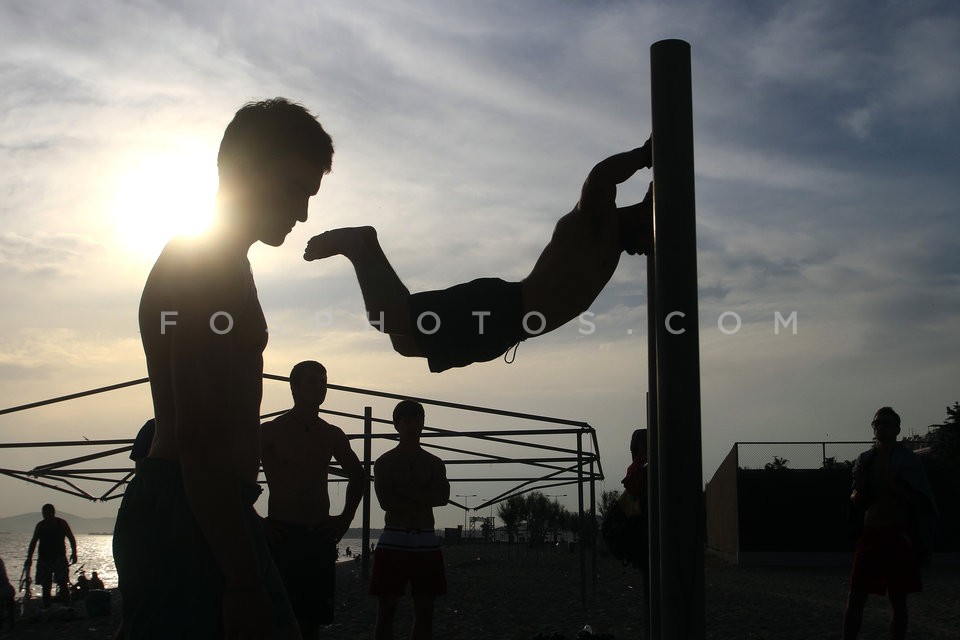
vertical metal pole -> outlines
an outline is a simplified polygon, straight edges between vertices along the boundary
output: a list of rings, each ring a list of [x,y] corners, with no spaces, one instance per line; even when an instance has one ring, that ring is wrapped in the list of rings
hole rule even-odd
[[[583,456],[582,431],[577,433],[577,453],[578,465],[577,469],[578,483],[578,507],[580,527],[580,537],[578,546],[580,566],[581,588],[581,605],[586,608],[586,555],[585,545],[587,542],[587,520],[584,511],[583,480]],[[592,521],[589,526],[593,527]]]
[[[657,407],[659,434],[660,562],[661,636],[673,640],[703,639],[705,635],[702,458],[699,371],[698,306],[694,181],[691,61],[689,44],[679,40],[664,40],[651,45],[651,83],[653,138],[655,265],[656,274],[657,370]]]
[[[595,481],[594,468],[596,456],[594,452],[590,459],[590,501],[591,527],[591,539],[593,542],[591,546],[591,557],[592,591],[595,596],[596,592],[596,586],[598,579],[597,563],[598,545],[598,539],[595,514],[596,514],[596,504]]]
[[[370,492],[371,475],[372,407],[368,406],[364,408],[363,466],[366,479],[362,504],[362,542],[363,548],[361,554],[361,576],[365,579],[369,576],[370,538],[371,490]]]
[[[655,250],[653,255],[648,256],[647,265],[648,299],[648,377],[647,412],[648,440],[647,444],[648,466],[647,472],[648,486],[648,533],[649,555],[647,585],[647,593],[643,594],[645,600],[643,604],[647,613],[649,639],[654,640],[661,640],[660,621],[660,510],[659,465],[659,429],[657,417],[657,355],[656,346],[658,325],[656,312],[655,293],[656,289]]]

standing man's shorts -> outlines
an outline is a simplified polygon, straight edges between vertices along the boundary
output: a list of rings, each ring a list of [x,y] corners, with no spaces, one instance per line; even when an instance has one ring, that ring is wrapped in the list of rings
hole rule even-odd
[[[224,637],[222,614],[224,578],[214,555],[187,502],[179,463],[175,461],[147,458],[140,461],[135,477],[127,486],[117,517],[113,540],[113,548],[122,599],[123,628],[124,638],[140,640],[164,640],[173,639],[207,640]],[[273,606],[275,630],[288,629],[296,623],[280,577],[270,556],[260,519],[252,506],[262,490],[257,484],[240,487],[245,504],[244,534],[252,542],[256,556],[257,569]]]
[[[334,605],[337,550],[333,532],[327,529],[310,527],[303,525],[284,523],[268,517],[264,523],[271,554],[281,576],[295,615],[302,623],[314,626],[333,623],[334,618]]]
[[[921,573],[911,540],[902,527],[865,527],[856,545],[853,566],[851,574],[851,592],[885,595],[888,591],[892,594],[904,594],[922,591]]]
[[[37,561],[35,577],[35,582],[42,587],[52,587],[52,580],[58,584],[63,584],[68,582],[68,564],[65,556],[50,558],[38,557]]]
[[[411,593],[414,597],[425,596],[438,596],[446,594],[445,566],[438,538],[432,531],[426,532],[386,527],[381,535],[374,551],[373,570],[369,594],[379,596],[398,597],[403,596],[407,582],[411,584]]]
[[[426,356],[431,372],[441,372],[447,369],[495,359],[527,337],[523,324],[522,284],[518,282],[507,282],[497,278],[482,278],[446,289],[417,293],[410,296],[411,321],[414,341]],[[531,319],[532,330],[537,330],[539,320]]]

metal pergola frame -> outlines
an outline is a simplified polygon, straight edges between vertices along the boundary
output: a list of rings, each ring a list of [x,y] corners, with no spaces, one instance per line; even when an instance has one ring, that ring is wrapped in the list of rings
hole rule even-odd
[[[475,430],[458,430],[426,425],[422,435],[422,446],[437,452],[448,468],[466,469],[473,465],[514,465],[528,472],[485,476],[453,473],[449,480],[452,484],[504,482],[515,485],[471,508],[452,500],[448,504],[476,512],[510,497],[541,489],[577,485],[579,522],[587,522],[586,515],[596,515],[596,482],[604,479],[595,429],[585,422],[450,402],[332,384],[328,384],[328,390],[394,400],[413,399],[423,404],[477,414],[485,414],[514,421],[529,421],[550,426]],[[124,457],[122,465],[90,467],[86,463],[128,454],[134,441],[130,439],[77,440],[45,442],[0,442],[0,450],[60,447],[109,447],[94,453],[57,460],[27,469],[0,468],[0,474],[5,476],[92,501],[108,501],[123,497],[122,490],[135,473],[133,463]],[[372,407],[367,405],[360,414],[320,408],[323,414],[362,422],[362,433],[348,433],[349,440],[362,440],[364,454],[360,457],[369,480],[366,484],[362,506],[363,546],[369,549],[372,469],[372,440],[398,440],[390,419],[374,417]],[[0,410],[0,416],[147,383],[148,377]],[[586,601],[587,570],[585,545],[580,544],[581,596]],[[336,463],[330,463],[330,483],[345,482],[345,475]],[[497,452],[484,452],[470,443],[493,444],[501,449]],[[264,374],[264,380],[289,381],[287,376]],[[592,544],[592,575],[596,577],[596,544]],[[368,572],[368,554],[362,554],[362,572]],[[374,425],[389,425],[389,431],[374,433]],[[91,484],[109,485],[102,491],[92,491]],[[262,414],[261,420],[269,419],[284,411]],[[549,438],[551,444],[523,439]],[[562,446],[557,442],[565,438],[570,444]]]

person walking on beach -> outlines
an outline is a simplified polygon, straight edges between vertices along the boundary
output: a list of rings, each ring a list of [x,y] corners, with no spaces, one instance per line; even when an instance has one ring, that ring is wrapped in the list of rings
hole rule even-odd
[[[506,282],[497,278],[482,278],[443,290],[423,292],[411,295],[385,256],[373,227],[338,228],[313,237],[306,246],[304,259],[310,261],[341,254],[353,263],[370,324],[390,337],[394,350],[403,356],[427,358],[430,371],[437,372],[495,359],[528,337],[548,333],[586,312],[615,272],[622,253],[647,255],[652,247],[652,184],[642,202],[621,209],[616,206],[617,187],[639,170],[651,167],[651,147],[649,139],[642,147],[607,158],[596,165],[587,176],[578,204],[557,222],[551,240],[543,250],[529,275],[520,282]]]
[[[425,418],[423,405],[411,400],[403,400],[393,410],[393,424],[399,435],[399,444],[379,457],[374,466],[375,492],[385,515],[385,527],[374,550],[370,594],[378,597],[378,609],[374,640],[392,640],[394,619],[399,599],[404,593],[406,584],[410,582],[414,611],[410,640],[426,640],[432,638],[434,598],[447,593],[443,557],[435,531],[433,508],[447,504],[451,492],[443,460],[421,449],[420,440]]]
[[[54,505],[48,503],[43,505],[41,511],[43,518],[36,526],[29,544],[25,567],[29,574],[34,552],[37,548],[37,563],[35,581],[42,587],[42,607],[50,607],[51,599],[52,581],[56,581],[59,596],[69,603],[70,595],[68,580],[68,566],[77,562],[77,545],[76,540],[68,524],[64,519],[57,517]],[[68,563],[65,545],[66,540],[70,541],[71,553]]]
[[[347,532],[362,499],[366,475],[344,432],[318,416],[320,406],[325,400],[327,389],[327,370],[317,361],[303,361],[294,366],[289,375],[294,407],[261,427],[261,456],[269,490],[268,513],[265,525],[271,553],[281,575],[304,639],[319,638],[320,625],[333,623],[337,544]],[[340,514],[331,516],[328,486],[329,466],[332,459],[338,463],[348,479],[344,507]]]
[[[126,638],[251,639],[300,636],[295,618],[268,549],[260,519],[252,506],[262,491],[258,484],[263,355],[269,334],[246,253],[256,241],[279,247],[297,222],[307,221],[308,204],[332,166],[333,141],[313,115],[300,105],[278,98],[242,106],[225,130],[218,154],[217,224],[201,238],[176,238],[166,245],[146,281],[139,308],[140,330],[150,382],[156,428],[150,449],[126,490],[118,513],[113,543],[123,607],[123,633]],[[189,566],[191,579],[183,582],[170,567]]]
[[[892,607],[891,637],[897,640],[905,638],[908,619],[907,594],[922,591],[920,565],[929,562],[936,519],[936,505],[924,470],[917,456],[908,448],[896,440],[900,430],[900,416],[890,407],[884,406],[877,411],[871,423],[875,440],[874,447],[860,454],[853,468],[853,489],[850,500],[862,516],[863,530],[856,544],[849,594],[843,622],[843,640],[855,640],[858,635],[868,594],[887,595]]]

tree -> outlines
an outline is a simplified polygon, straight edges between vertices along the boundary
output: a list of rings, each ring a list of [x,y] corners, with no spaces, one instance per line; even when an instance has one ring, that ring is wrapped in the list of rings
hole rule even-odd
[[[543,543],[548,525],[551,515],[551,504],[545,495],[540,492],[536,491],[527,495],[527,530],[529,540],[532,546],[537,546]]]
[[[621,492],[617,490],[603,491],[600,496],[600,500],[598,506],[598,512],[601,519],[605,519],[610,509],[620,498]]]
[[[515,495],[509,497],[498,505],[497,512],[507,529],[509,542],[513,542],[518,531],[519,524],[527,519],[527,502],[525,497],[521,495]]]
[[[931,430],[927,437],[928,442],[932,454],[943,463],[952,464],[960,464],[960,402],[956,402],[951,406],[946,407],[947,416],[944,423]]]
[[[766,463],[764,466],[764,470],[784,470],[788,468],[789,460],[778,456],[774,456],[773,462]]]

